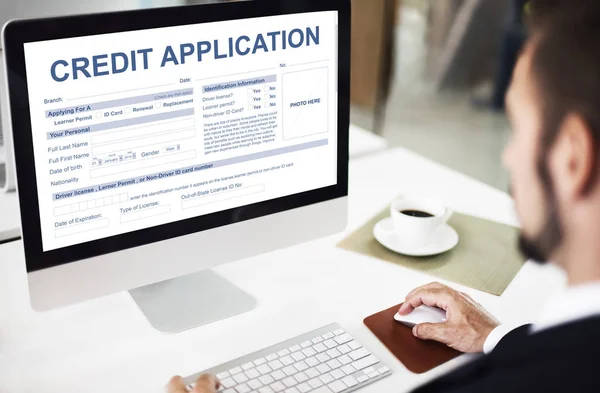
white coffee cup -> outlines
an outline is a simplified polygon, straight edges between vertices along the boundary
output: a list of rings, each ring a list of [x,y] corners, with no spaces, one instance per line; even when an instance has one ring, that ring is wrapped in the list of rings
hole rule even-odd
[[[393,232],[398,236],[400,241],[407,246],[414,247],[421,247],[431,243],[439,228],[446,224],[452,215],[452,211],[441,204],[431,199],[425,199],[408,197],[404,197],[396,200],[391,204],[390,211],[393,224]],[[417,217],[402,213],[407,211],[415,211],[428,213],[431,217]]]

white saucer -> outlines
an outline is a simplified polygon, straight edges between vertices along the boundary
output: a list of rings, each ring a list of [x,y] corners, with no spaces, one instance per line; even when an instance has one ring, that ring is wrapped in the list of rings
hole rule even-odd
[[[459,237],[457,233],[453,228],[446,224],[439,228],[433,238],[432,242],[424,246],[417,247],[405,245],[397,235],[393,233],[393,224],[391,218],[388,217],[378,222],[375,226],[373,232],[375,239],[385,247],[397,253],[409,256],[421,257],[437,255],[452,250],[459,242]]]

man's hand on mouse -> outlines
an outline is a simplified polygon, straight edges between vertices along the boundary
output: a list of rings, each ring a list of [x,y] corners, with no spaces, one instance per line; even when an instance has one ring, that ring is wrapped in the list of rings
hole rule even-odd
[[[405,301],[399,310],[399,314],[404,316],[410,314],[413,310],[422,305],[440,308],[446,311],[446,322],[437,324],[425,323],[414,326],[413,334],[420,339],[438,341],[464,353],[475,353],[483,351],[485,341],[494,328],[500,323],[480,305],[473,300],[470,296],[439,283],[433,283],[417,288],[408,294]]]
[[[220,385],[219,381],[215,377],[211,375],[202,375],[198,379],[194,388],[191,393],[216,393]],[[172,378],[166,388],[167,393],[186,393],[190,392],[187,389],[183,379],[179,376],[177,376]]]

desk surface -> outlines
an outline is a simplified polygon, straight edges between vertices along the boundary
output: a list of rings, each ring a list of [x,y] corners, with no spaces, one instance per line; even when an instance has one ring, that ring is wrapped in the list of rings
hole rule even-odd
[[[334,246],[346,234],[358,227],[400,193],[409,191],[432,195],[455,210],[515,225],[511,199],[506,194],[402,149],[397,149],[352,161],[350,165],[350,202],[349,225],[345,233],[288,249],[218,267],[214,270],[257,298],[260,304],[254,311],[176,335],[166,335],[153,330],[127,294],[122,293],[43,314],[34,313],[29,307],[21,241],[0,245],[0,342],[0,391],[7,393],[75,393],[160,392],[169,377],[175,374],[187,375],[254,351],[332,322],[337,321],[392,368],[395,375],[364,389],[360,393],[405,392],[467,360],[465,356],[423,375],[413,375],[394,359],[361,322],[364,317],[400,302],[409,291],[432,280],[428,275],[338,249]],[[546,298],[564,287],[564,277],[556,269],[527,263],[501,298],[459,286],[454,286],[470,294],[504,322],[528,322]]]
[[[20,217],[16,192],[12,192],[7,194],[0,193],[0,243],[8,240],[20,238]],[[387,146],[385,139],[352,124],[350,130],[350,146],[349,151],[351,159],[361,157],[384,150]],[[0,153],[4,148],[0,146]]]

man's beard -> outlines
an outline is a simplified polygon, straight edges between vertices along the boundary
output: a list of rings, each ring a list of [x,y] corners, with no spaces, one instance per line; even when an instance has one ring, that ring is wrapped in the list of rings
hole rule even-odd
[[[552,254],[560,245],[563,239],[563,230],[558,211],[556,198],[550,175],[546,165],[542,160],[538,166],[540,177],[545,190],[547,210],[545,224],[541,233],[534,238],[529,238],[522,232],[519,239],[519,248],[522,254],[527,258],[544,265],[551,258]]]

